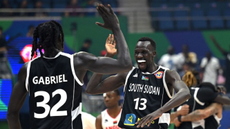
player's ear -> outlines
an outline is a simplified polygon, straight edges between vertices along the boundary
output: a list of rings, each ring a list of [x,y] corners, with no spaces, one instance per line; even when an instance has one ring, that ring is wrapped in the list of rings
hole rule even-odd
[[[152,53],[152,56],[155,57],[157,53],[155,49]]]

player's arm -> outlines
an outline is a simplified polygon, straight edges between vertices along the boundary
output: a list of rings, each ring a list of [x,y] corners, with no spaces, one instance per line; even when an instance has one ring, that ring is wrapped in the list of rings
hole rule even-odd
[[[27,91],[25,87],[26,74],[26,70],[27,64],[24,64],[20,70],[18,74],[18,79],[16,83],[13,88],[10,99],[8,107],[7,116],[8,126],[9,124],[9,129],[21,129],[21,127],[19,119],[19,112],[23,104],[27,94]]]
[[[105,74],[111,74],[123,72],[128,71],[132,68],[132,63],[127,43],[121,30],[120,27],[119,21],[117,17],[113,11],[110,5],[109,6],[109,11],[101,4],[97,6],[97,10],[101,16],[104,22],[104,24],[100,23],[97,22],[96,24],[104,28],[111,30],[117,43],[117,48],[118,50],[117,55],[117,59],[110,58],[106,57],[97,57],[87,53],[81,53],[77,54],[74,56],[75,60],[75,64],[79,64],[75,68],[89,70],[95,72]]]
[[[227,53],[219,44],[216,40],[212,34],[210,37],[215,46],[216,46],[221,53],[225,55],[225,53]]]
[[[173,120],[177,117],[183,115],[181,116],[186,115],[189,113],[189,105],[186,104],[182,106],[181,107],[180,109],[176,111],[171,113],[170,116],[170,123],[173,123]]]
[[[119,73],[115,75],[111,76],[107,78],[102,81],[101,82],[103,74],[102,76],[102,74],[100,74],[94,73],[91,78],[87,85],[86,89],[86,93],[91,94],[100,94],[110,91],[114,90],[122,86],[123,84],[124,86],[125,80],[127,73]]]
[[[167,103],[157,110],[150,114],[146,116],[135,124],[138,124],[137,128],[138,127],[144,127],[148,122],[148,126],[150,126],[151,122],[156,119],[160,117],[163,113],[168,111],[175,107],[179,106],[180,105],[188,99],[191,97],[190,92],[187,86],[186,85],[181,79],[179,75],[176,71],[172,70],[168,70],[166,73],[166,81],[167,85],[168,85],[172,86],[176,93]]]
[[[221,104],[226,105],[230,105],[230,98],[229,97],[225,95],[221,95],[219,94],[215,99],[214,101]]]
[[[102,119],[101,115],[102,114],[98,115],[96,119],[95,124],[96,129],[103,129],[102,124]]]
[[[90,94],[96,94],[103,93],[117,89],[119,87],[124,84],[127,73],[120,73],[116,75],[110,77],[106,79],[102,82],[101,82],[103,75],[101,74],[94,73],[91,78],[86,88],[86,92]],[[112,57],[117,53],[117,49],[115,48],[116,44],[116,42],[113,35],[109,35],[106,41],[105,47],[106,49],[106,57]],[[113,41],[114,39],[114,43]]]
[[[222,109],[222,105],[217,103],[213,103],[204,109],[199,109],[194,111],[187,115],[183,116],[181,116],[178,120],[178,117],[174,119],[174,123],[177,128],[179,126],[181,122],[186,122],[191,121],[191,122],[200,120],[208,118],[208,117],[217,113]],[[179,120],[180,118],[180,122]]]

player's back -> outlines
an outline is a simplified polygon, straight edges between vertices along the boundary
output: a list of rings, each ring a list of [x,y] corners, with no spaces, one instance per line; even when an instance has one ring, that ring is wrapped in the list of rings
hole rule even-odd
[[[73,56],[62,52],[59,52],[56,56],[52,58],[44,57],[39,57],[33,60],[28,63],[26,85],[26,87],[29,92],[30,98],[29,102],[30,104],[30,120],[31,128],[42,129],[82,129],[81,114],[81,89],[82,83],[78,79],[75,73],[74,69],[73,60]]]
[[[201,89],[198,87],[190,87],[190,93],[192,96],[189,100],[184,103],[184,104],[188,104],[189,106],[189,113],[190,113],[197,109],[204,109],[205,107],[205,103],[200,101],[198,97],[197,98],[198,91]],[[205,122],[203,119],[198,121],[192,122],[185,122],[181,123],[181,125],[175,129],[204,129],[205,125],[204,126]]]

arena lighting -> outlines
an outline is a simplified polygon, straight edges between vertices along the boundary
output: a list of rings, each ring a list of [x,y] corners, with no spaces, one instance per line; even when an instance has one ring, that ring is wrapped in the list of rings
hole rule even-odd
[[[25,63],[29,61],[30,61],[31,57],[32,44],[27,44],[20,52],[20,54],[22,58]],[[37,53],[38,55],[37,56],[35,55],[32,57],[34,58],[38,56],[40,56],[40,53],[37,49]],[[44,50],[42,49],[43,54],[44,52]]]

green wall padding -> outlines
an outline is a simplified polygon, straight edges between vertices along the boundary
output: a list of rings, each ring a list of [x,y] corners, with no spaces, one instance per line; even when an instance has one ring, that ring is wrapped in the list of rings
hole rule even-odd
[[[4,32],[6,30],[12,25],[13,21],[0,21],[0,25],[3,29]]]
[[[161,32],[158,32],[154,33],[140,33],[128,34],[128,37],[125,39],[127,40],[130,51],[131,56],[134,61],[134,51],[137,41],[142,37],[149,37],[153,39],[156,43],[157,51],[157,57],[158,59],[164,54],[167,52],[167,48],[170,44],[170,42],[166,39],[168,38],[164,35],[165,34]]]
[[[224,58],[220,51],[219,51],[211,40],[210,37],[210,35],[213,35],[222,48],[226,50],[227,51],[229,51],[230,49],[230,31],[228,30],[216,30],[212,31],[204,31],[202,32],[205,40],[211,51],[214,55],[215,56],[218,58],[224,59],[222,58]]]
[[[94,54],[98,56],[100,53],[100,51],[105,49],[105,41],[109,34],[112,34],[112,31],[105,29],[95,24],[95,22],[99,22],[103,23],[103,21],[101,17],[89,17],[79,18],[72,17],[68,18],[62,18],[62,23],[63,29],[65,36],[65,40],[67,44],[68,47],[73,50],[78,51],[81,47],[84,41],[84,40],[88,38],[92,40],[92,45],[90,49],[90,53]],[[120,18],[119,16],[120,26],[122,31],[125,36],[127,35],[127,18],[122,16]],[[76,37],[74,38],[72,30],[71,32],[71,27],[74,25],[72,24],[76,24],[77,26],[77,30],[75,35]]]

